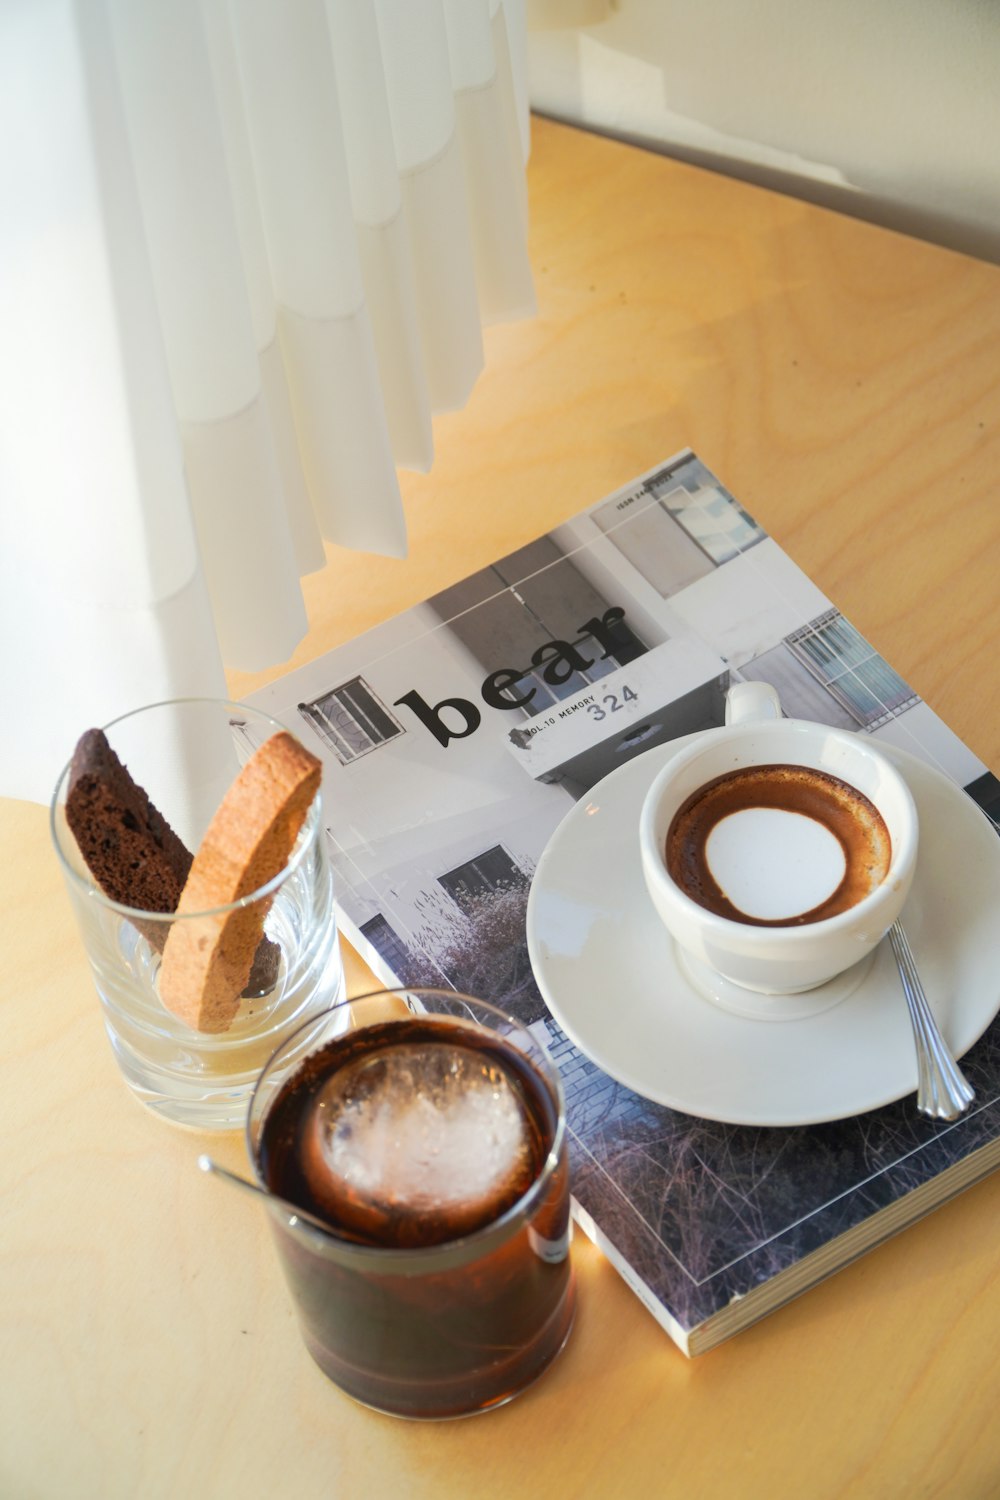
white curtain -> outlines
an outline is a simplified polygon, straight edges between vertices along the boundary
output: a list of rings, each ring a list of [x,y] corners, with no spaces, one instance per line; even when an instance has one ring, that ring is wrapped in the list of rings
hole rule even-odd
[[[324,565],[324,543],[403,557],[407,540],[396,467],[428,470],[433,460],[432,414],[465,403],[483,365],[482,323],[531,314],[536,304],[526,246],[525,164],[529,148],[523,0],[0,0],[0,564],[1,794],[45,800],[80,731],[140,704],[171,696],[225,693],[224,666],[251,671],[286,661],[307,628],[299,577]]]

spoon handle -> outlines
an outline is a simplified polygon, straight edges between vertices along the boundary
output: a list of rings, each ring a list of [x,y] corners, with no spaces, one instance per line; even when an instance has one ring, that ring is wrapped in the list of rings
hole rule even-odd
[[[226,1182],[261,1201],[275,1205],[286,1214],[291,1227],[298,1223],[307,1225],[328,1237],[333,1233],[331,1226],[288,1201],[222,1166],[206,1154],[198,1156],[198,1165],[201,1170],[216,1175]]]
[[[889,942],[898,967],[911,1018],[918,1065],[917,1109],[932,1118],[948,1121],[956,1120],[967,1111],[974,1097],[974,1091],[952,1056],[940,1032],[926,997],[906,935],[898,921],[888,929]]]

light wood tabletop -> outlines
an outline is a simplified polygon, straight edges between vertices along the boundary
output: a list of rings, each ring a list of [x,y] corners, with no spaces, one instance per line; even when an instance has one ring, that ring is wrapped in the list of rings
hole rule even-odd
[[[988,1180],[773,1316],[694,1362],[685,1358],[581,1233],[573,1242],[580,1294],[576,1329],[558,1364],[515,1403],[477,1420],[421,1426],[370,1413],[337,1392],[304,1352],[262,1213],[195,1169],[200,1150],[244,1170],[242,1138],[202,1135],[163,1124],[135,1103],[120,1080],[48,837],[46,809],[2,803],[2,1225],[0,1233],[0,1493],[4,1497],[435,1497],[844,1497],[995,1497],[1000,1491],[1000,1177]],[[1000,773],[1000,597],[1000,269],[611,141],[536,119],[529,178],[538,317],[487,330],[487,366],[465,410],[435,420],[437,459],[429,476],[402,475],[411,542],[405,562],[331,550],[327,570],[305,581],[311,627],[292,664],[301,663],[532,539],[688,445],[987,765]],[[235,697],[262,686],[275,672],[230,679]],[[347,952],[351,993],[368,986],[365,968]]]

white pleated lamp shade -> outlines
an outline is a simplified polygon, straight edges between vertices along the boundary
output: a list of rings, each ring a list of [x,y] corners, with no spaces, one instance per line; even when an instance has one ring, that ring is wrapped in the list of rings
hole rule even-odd
[[[491,17],[489,0],[444,0],[456,111],[456,129],[463,153],[474,259],[483,322],[533,315],[536,310],[534,286],[527,250],[527,211],[523,153],[511,82],[506,29],[499,11]]]
[[[441,0],[375,0],[396,156],[416,284],[417,310],[432,406],[437,410],[459,409],[465,403],[482,368],[484,357],[464,169],[456,129],[447,30]]]
[[[351,198],[366,298],[370,311],[381,387],[395,459],[404,466],[426,472],[433,461],[432,413],[418,313],[416,281],[402,198],[375,6],[355,4],[355,0],[327,0]]]
[[[6,731],[2,738],[3,793],[46,801],[81,729],[149,699],[180,672],[189,693],[217,696],[224,688],[224,674],[185,481],[182,452],[125,131],[109,18],[97,11],[83,33],[71,7],[53,0],[36,0],[3,12],[0,46],[0,125],[11,148],[0,154],[0,315],[5,334],[0,347],[0,513],[4,537],[0,553],[0,672]]]
[[[325,565],[325,544],[404,557],[407,537],[397,467],[429,470],[434,458],[433,414],[465,403],[483,365],[482,323],[534,311],[525,208],[527,126],[523,0],[12,0],[0,12],[0,118],[8,148],[0,159],[2,298],[0,496],[4,514],[2,691],[26,733],[8,738],[0,765],[0,792],[45,800],[80,731],[144,703],[172,696],[225,693],[224,667],[254,671],[288,660],[307,628],[300,576]],[[40,702],[39,683],[60,686]]]

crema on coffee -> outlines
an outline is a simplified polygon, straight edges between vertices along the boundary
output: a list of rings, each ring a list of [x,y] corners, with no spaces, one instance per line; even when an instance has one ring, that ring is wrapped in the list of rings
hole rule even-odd
[[[677,886],[699,905],[718,915],[751,925],[788,926],[820,921],[852,908],[886,878],[891,860],[891,839],[881,814],[864,794],[835,776],[801,765],[777,764],[742,768],[713,779],[687,799],[673,818],[667,835],[665,855],[668,872]]]

